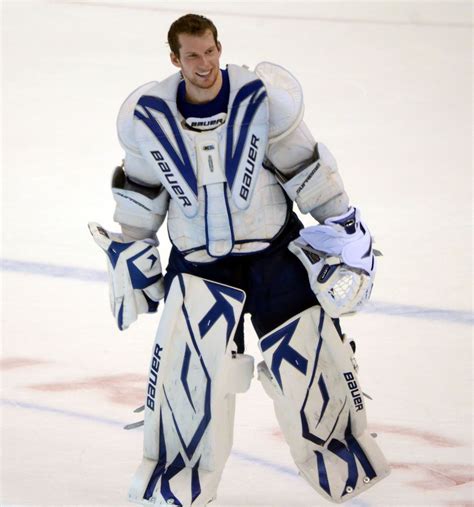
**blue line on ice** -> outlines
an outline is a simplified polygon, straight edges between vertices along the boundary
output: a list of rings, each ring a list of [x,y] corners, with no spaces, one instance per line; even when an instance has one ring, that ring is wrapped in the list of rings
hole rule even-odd
[[[0,262],[1,270],[5,271],[59,278],[73,279],[75,280],[97,282],[107,282],[107,272],[91,269],[80,268],[69,266],[62,266],[36,262],[21,261],[9,259],[1,259]]]
[[[115,420],[91,415],[84,414],[77,412],[60,409],[31,403],[5,399],[0,399],[0,404],[7,406],[42,412],[52,413],[69,417],[75,418],[111,426],[119,427],[123,427],[125,424]]]
[[[474,314],[468,311],[437,308],[431,308],[414,305],[402,304],[386,303],[379,301],[369,301],[361,313],[368,313],[381,314],[391,316],[398,316],[408,318],[422,319],[436,321],[444,321],[459,324],[470,325],[474,325]]]
[[[0,399],[0,405],[9,406],[14,408],[18,408],[40,412],[50,413],[101,424],[111,426],[123,428],[125,423],[115,420],[81,413],[37,404],[6,399]],[[241,451],[233,450],[231,455],[238,459],[245,461],[271,469],[282,474],[294,477],[298,477],[298,473],[292,468],[281,465]],[[353,499],[347,504],[357,507],[368,507],[370,505],[359,499]]]
[[[55,414],[105,425],[123,428],[126,424],[116,420],[95,416],[73,411],[65,410],[47,406],[35,404],[31,403],[5,399],[0,399],[0,404],[7,406],[40,412]],[[278,472],[296,477],[298,476],[297,472],[291,468],[276,464],[266,460],[253,456],[249,454],[237,451],[233,451],[233,455],[239,459],[257,464],[267,468],[271,468]]]
[[[378,301],[373,302],[369,302],[363,312],[393,316],[448,322],[467,325],[472,325],[474,322],[474,316],[472,312],[460,310],[455,310],[439,308],[428,308],[415,305],[386,303]],[[22,273],[49,277],[69,279],[92,282],[107,282],[107,273],[103,271],[69,266],[62,266],[36,262],[21,261],[9,259],[0,259],[0,266],[2,271]]]
[[[246,461],[250,463],[259,465],[263,467],[270,468],[282,474],[288,475],[294,477],[298,477],[299,475],[295,468],[288,467],[283,465],[279,465],[277,464],[241,451],[233,450],[232,452],[232,456],[243,461]],[[349,501],[347,505],[358,507],[369,507],[369,504],[364,501],[360,499],[356,498]]]
[[[295,469],[281,465],[276,464],[269,461],[252,455],[244,452],[234,450],[232,453],[233,456],[241,460],[260,465],[264,467],[268,467],[280,472],[283,474],[289,475],[295,477],[299,476]]]

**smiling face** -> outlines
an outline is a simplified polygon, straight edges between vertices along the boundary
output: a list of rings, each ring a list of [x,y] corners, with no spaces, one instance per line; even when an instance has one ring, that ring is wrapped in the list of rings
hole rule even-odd
[[[183,33],[179,34],[178,39],[180,46],[178,55],[172,52],[170,55],[171,61],[174,65],[180,69],[186,84],[186,94],[188,101],[196,103],[204,103],[213,99],[218,93],[222,85],[222,76],[220,71],[219,62],[221,54],[221,45],[214,40],[214,36],[210,30],[206,30],[202,35],[194,35]]]

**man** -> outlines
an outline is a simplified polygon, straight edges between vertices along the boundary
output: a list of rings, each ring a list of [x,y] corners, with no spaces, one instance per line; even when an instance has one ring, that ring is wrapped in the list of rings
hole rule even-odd
[[[116,205],[115,220],[121,225],[122,235],[109,233],[96,224],[89,224],[93,236],[109,257],[112,309],[121,329],[127,328],[140,313],[157,311],[158,301],[166,295],[165,307],[153,349],[146,400],[144,458],[134,478],[129,497],[136,503],[162,505],[207,505],[214,497],[231,445],[235,393],[246,391],[253,373],[253,359],[244,354],[243,314],[249,313],[265,360],[258,366],[260,380],[274,401],[277,418],[302,476],[327,499],[338,502],[354,497],[388,474],[386,461],[366,429],[365,408],[358,383],[352,347],[340,330],[338,316],[357,310],[370,295],[375,268],[370,234],[357,209],[350,207],[334,158],[323,144],[315,142],[303,121],[302,91],[298,82],[288,71],[274,64],[260,63],[254,71],[233,65],[220,69],[221,46],[215,25],[206,17],[190,14],[175,20],[168,33],[172,64],[181,70],[162,82],[151,82],[135,90],[124,102],[118,117],[118,135],[125,152],[124,163],[114,173],[112,185]],[[166,217],[172,249],[163,279],[155,234]],[[294,201],[321,224],[304,229],[291,207]]]

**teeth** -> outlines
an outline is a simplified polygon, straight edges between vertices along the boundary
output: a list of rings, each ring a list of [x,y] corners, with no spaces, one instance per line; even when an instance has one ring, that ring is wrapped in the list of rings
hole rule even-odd
[[[207,77],[210,73],[211,71],[206,72],[208,73],[197,73],[198,76],[203,77]]]

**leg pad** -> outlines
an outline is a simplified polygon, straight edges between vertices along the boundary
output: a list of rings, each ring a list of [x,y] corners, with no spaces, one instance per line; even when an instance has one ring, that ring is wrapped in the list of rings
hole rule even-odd
[[[351,345],[345,340],[341,340],[332,321],[320,307],[316,306],[299,314],[262,338],[259,344],[265,361],[258,365],[258,375],[266,392],[273,400],[277,418],[296,464],[304,478],[326,499],[338,503],[345,501],[361,493],[389,474],[389,467],[377,444],[367,431],[366,410],[358,380]]]
[[[171,286],[152,350],[144,420],[144,458],[133,479],[129,494],[129,500],[144,505],[174,505],[199,507],[207,505],[216,495],[217,487],[232,445],[235,402],[235,394],[248,389],[253,373],[253,357],[236,354],[233,338],[244,304],[245,293],[237,289],[189,275],[177,275]]]

